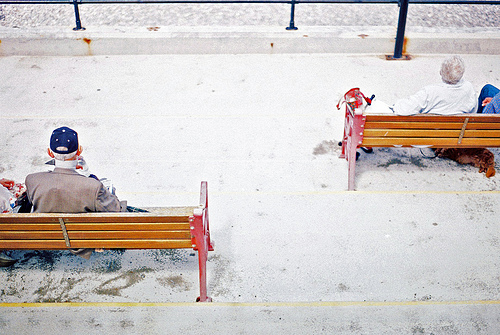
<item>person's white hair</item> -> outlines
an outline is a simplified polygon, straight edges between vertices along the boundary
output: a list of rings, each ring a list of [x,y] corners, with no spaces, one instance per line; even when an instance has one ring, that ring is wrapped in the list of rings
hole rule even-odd
[[[77,153],[77,151],[74,152],[66,154],[63,154],[52,152],[56,160],[64,161],[71,160]]]
[[[458,83],[462,78],[464,74],[465,70],[465,63],[463,59],[458,55],[454,55],[444,60],[441,66],[441,70],[440,72],[443,82],[453,85]]]

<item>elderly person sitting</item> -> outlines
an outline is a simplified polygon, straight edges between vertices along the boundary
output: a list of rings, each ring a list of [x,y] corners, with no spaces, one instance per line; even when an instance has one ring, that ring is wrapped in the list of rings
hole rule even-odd
[[[438,84],[426,86],[416,93],[408,98],[399,100],[392,106],[394,113],[400,115],[409,115],[422,113],[445,114],[471,113],[476,112],[477,102],[477,98],[471,83],[463,79],[463,75],[465,71],[465,65],[463,59],[459,56],[453,56],[444,60],[441,66],[440,74],[443,82]]]
[[[33,205],[33,212],[52,213],[50,212],[67,213],[106,212],[117,212],[121,211],[120,202],[117,197],[109,192],[101,182],[93,178],[85,177],[77,172],[78,158],[83,149],[79,144],[78,135],[75,131],[67,127],[62,127],[53,131],[50,141],[49,156],[55,159],[55,169],[50,172],[41,172],[28,175],[26,179],[27,194],[30,201]]]
[[[33,212],[50,213],[54,212],[63,213],[108,212],[121,212],[121,205],[119,199],[113,194],[109,192],[101,182],[93,178],[83,176],[77,172],[78,158],[83,149],[79,144],[77,132],[67,127],[62,127],[54,130],[51,136],[48,154],[55,159],[55,169],[50,172],[40,172],[28,175],[25,182],[27,189],[28,198],[33,206]],[[70,249],[71,252],[88,259],[92,253],[92,249]]]

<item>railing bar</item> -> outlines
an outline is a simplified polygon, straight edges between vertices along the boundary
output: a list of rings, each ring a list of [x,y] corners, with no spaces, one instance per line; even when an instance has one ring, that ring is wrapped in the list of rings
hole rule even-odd
[[[4,1],[0,0],[0,4],[13,4],[17,5],[26,4],[108,4],[177,4],[181,3],[222,4],[255,3],[258,4],[262,3],[265,4],[275,3],[284,4],[385,4],[397,4],[399,0],[295,0],[209,0],[79,0],[75,1],[69,0],[10,0]],[[496,5],[500,4],[500,0],[414,0],[409,0],[409,4],[464,4],[487,5]]]
[[[288,30],[296,30],[294,21],[295,11],[295,5],[300,3],[305,4],[392,4],[397,3],[400,7],[399,19],[395,47],[393,59],[401,59],[403,50],[404,36],[408,7],[409,3],[414,4],[450,4],[459,5],[463,4],[480,5],[496,5],[500,4],[500,0],[16,0],[0,0],[0,5],[41,4],[72,4],[74,7],[76,22],[76,26],[73,30],[86,30],[81,25],[78,5],[81,4],[272,4],[291,4],[291,15],[289,27],[285,28]]]
[[[291,4],[291,10],[290,21],[289,26],[285,29],[288,30],[295,30],[299,29],[295,26],[294,20],[295,14],[295,0],[293,0]]]
[[[403,55],[403,49],[405,33],[409,0],[401,0],[399,5],[400,9],[399,14],[397,32],[395,46],[394,54],[393,55],[394,59],[401,59]]]
[[[86,29],[82,27],[80,17],[79,11],[78,4],[77,0],[73,0],[74,10],[75,13],[76,27],[72,29],[75,31],[85,30]]]

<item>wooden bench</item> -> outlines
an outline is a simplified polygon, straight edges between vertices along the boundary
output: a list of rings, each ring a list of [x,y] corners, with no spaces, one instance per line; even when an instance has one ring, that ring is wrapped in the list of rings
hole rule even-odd
[[[201,182],[200,205],[188,207],[170,207],[150,209],[148,213],[138,212],[64,214],[58,213],[0,214],[0,249],[11,250],[60,250],[70,248],[136,249],[165,249],[192,248],[198,251],[200,290],[200,295],[197,300],[203,302],[212,301],[207,295],[206,272],[206,264],[209,251],[213,250],[209,229],[207,182]]]
[[[353,113],[347,105],[344,123],[344,134],[342,142],[342,152],[339,158],[346,158],[348,162],[348,190],[354,190],[356,155],[356,149],[360,147],[421,147],[444,148],[479,148],[500,147],[500,116],[483,114],[432,115],[426,114],[407,116],[400,116],[392,114],[366,115]]]

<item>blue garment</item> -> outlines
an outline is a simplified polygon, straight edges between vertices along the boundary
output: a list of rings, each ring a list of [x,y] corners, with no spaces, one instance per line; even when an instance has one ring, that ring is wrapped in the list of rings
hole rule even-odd
[[[500,113],[500,90],[493,85],[487,84],[482,89],[478,99],[478,109],[477,113],[490,113],[488,114],[496,113]],[[482,106],[483,99],[488,98],[494,98],[490,103],[485,106]]]
[[[500,92],[493,97],[493,98],[490,103],[489,103],[484,107],[483,112],[485,114],[500,114]]]

